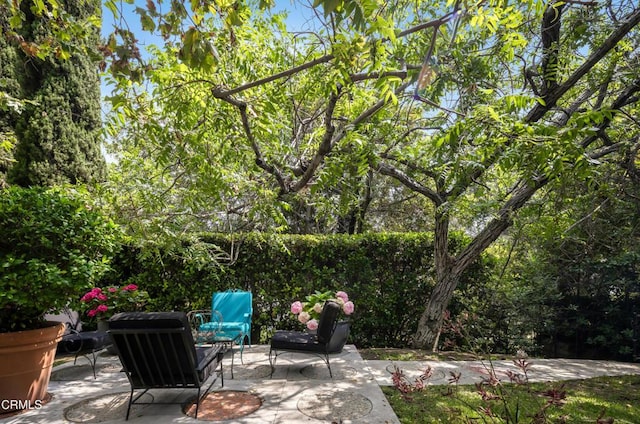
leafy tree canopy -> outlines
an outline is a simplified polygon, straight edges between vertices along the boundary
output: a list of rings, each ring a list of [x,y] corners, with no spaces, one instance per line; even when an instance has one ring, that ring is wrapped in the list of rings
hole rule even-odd
[[[118,3],[105,3],[116,16],[117,27],[102,48],[115,90],[110,98],[113,108],[109,123],[115,154],[120,155],[117,196],[133,215],[151,222],[174,220],[183,229],[186,223],[277,228],[319,226],[333,229],[344,216],[363,221],[374,194],[390,188],[381,179],[389,176],[398,199],[410,193],[424,200],[423,211],[434,215],[436,285],[427,298],[415,342],[427,346],[434,340],[444,312],[462,272],[513,223],[514,216],[543,199],[543,194],[567,181],[595,181],[602,163],[635,164],[639,134],[637,101],[640,84],[638,60],[640,9],[634,1],[479,0],[431,2],[324,1],[311,5],[308,26],[291,31],[282,16],[271,13],[272,4],[264,2],[201,2],[158,4],[151,0],[134,8],[144,29],[159,35],[164,42],[143,57]],[[448,236],[450,225],[465,227],[474,237],[468,245],[449,249]]]

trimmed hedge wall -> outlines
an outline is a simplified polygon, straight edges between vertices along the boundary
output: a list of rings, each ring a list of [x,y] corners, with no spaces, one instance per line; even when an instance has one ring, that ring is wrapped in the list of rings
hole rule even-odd
[[[116,264],[117,274],[110,277],[120,283],[134,283],[148,291],[152,300],[151,310],[188,310],[210,308],[212,292],[230,289],[248,289],[254,293],[254,306],[252,343],[266,343],[274,329],[301,329],[301,325],[294,320],[289,312],[290,304],[317,290],[345,290],[355,304],[350,341],[360,347],[406,347],[416,329],[418,319],[432,286],[433,243],[431,235],[422,233],[345,235],[269,235],[252,233],[234,237],[212,234],[202,235],[201,240],[229,252],[232,246],[238,253],[237,260],[224,266],[193,259],[191,245],[185,242],[181,249],[160,253],[155,255],[130,249]],[[467,271],[465,285],[484,278],[487,270],[477,266]]]

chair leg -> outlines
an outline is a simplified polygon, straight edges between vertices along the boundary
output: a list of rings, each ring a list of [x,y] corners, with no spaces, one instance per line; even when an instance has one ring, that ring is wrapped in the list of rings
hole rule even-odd
[[[240,359],[242,364],[244,364],[243,359],[243,352],[245,344],[244,342],[245,340],[245,336],[243,335],[241,339],[240,346]]]
[[[277,352],[273,357],[273,361],[272,358],[272,354],[273,350],[274,349],[270,348],[269,355],[269,361],[271,370],[270,377],[271,379],[275,369],[275,363],[277,359]]]
[[[140,393],[137,396],[133,397],[134,391],[133,387],[132,386],[129,404],[127,411],[126,420],[128,420],[129,415],[131,407],[134,403],[149,391],[149,389],[145,389]]]
[[[134,390],[135,389],[131,388],[130,397],[129,399],[127,411],[125,420],[128,421],[130,413],[131,405],[132,407],[133,399]]]
[[[221,386],[224,387],[224,376],[222,360],[220,357],[220,372],[221,382]]]
[[[92,354],[92,358],[88,358],[90,362],[93,372],[94,379],[96,379],[96,368],[97,358],[95,352],[95,350],[92,350],[91,353]]]
[[[79,356],[82,356],[86,358],[89,362],[92,368],[94,379],[96,379],[97,378],[96,373],[96,368],[97,358],[94,350],[91,351],[92,357],[90,357],[88,352],[82,353],[84,352],[80,351],[75,355],[73,364],[74,366],[77,364],[77,360]]]
[[[330,378],[333,379],[332,371],[331,368],[329,358],[329,354],[327,353],[325,353],[325,361],[328,367],[329,372],[330,374]]]
[[[197,420],[198,411],[199,407],[199,405],[201,401],[200,395],[201,389],[202,388],[198,387],[197,399],[196,404],[195,417],[193,417]]]

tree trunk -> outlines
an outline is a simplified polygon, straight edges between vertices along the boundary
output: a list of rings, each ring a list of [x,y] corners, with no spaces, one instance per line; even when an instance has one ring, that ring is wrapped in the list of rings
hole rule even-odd
[[[433,345],[438,335],[443,319],[443,315],[450,301],[459,279],[452,271],[453,262],[448,252],[449,220],[447,213],[436,208],[435,226],[434,257],[436,281],[427,305],[420,318],[417,331],[413,339],[413,346],[417,348],[426,349]]]
[[[432,348],[437,337],[443,322],[444,313],[452,297],[460,277],[450,273],[442,280],[437,282],[430,297],[425,309],[420,318],[417,331],[413,339],[413,347],[423,349],[428,349]]]
[[[512,223],[512,214],[519,210],[540,188],[547,184],[549,179],[540,177],[532,184],[524,186],[516,190],[497,214],[454,259],[448,255],[448,219],[445,214],[436,215],[436,222],[434,247],[434,256],[436,280],[434,288],[418,323],[418,327],[412,343],[413,347],[423,349],[428,349],[432,348],[443,322],[444,314],[462,274]]]

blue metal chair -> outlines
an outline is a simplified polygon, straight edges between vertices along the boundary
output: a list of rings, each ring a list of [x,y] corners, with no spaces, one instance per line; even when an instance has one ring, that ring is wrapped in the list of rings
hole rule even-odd
[[[222,292],[214,292],[212,299],[212,311],[218,312],[222,317],[222,322],[214,321],[204,323],[200,325],[199,332],[210,332],[214,334],[214,340],[231,340],[240,345],[241,357],[241,361],[245,342],[245,338],[251,346],[251,320],[253,311],[252,302],[252,293],[248,291],[234,291],[231,290]]]

